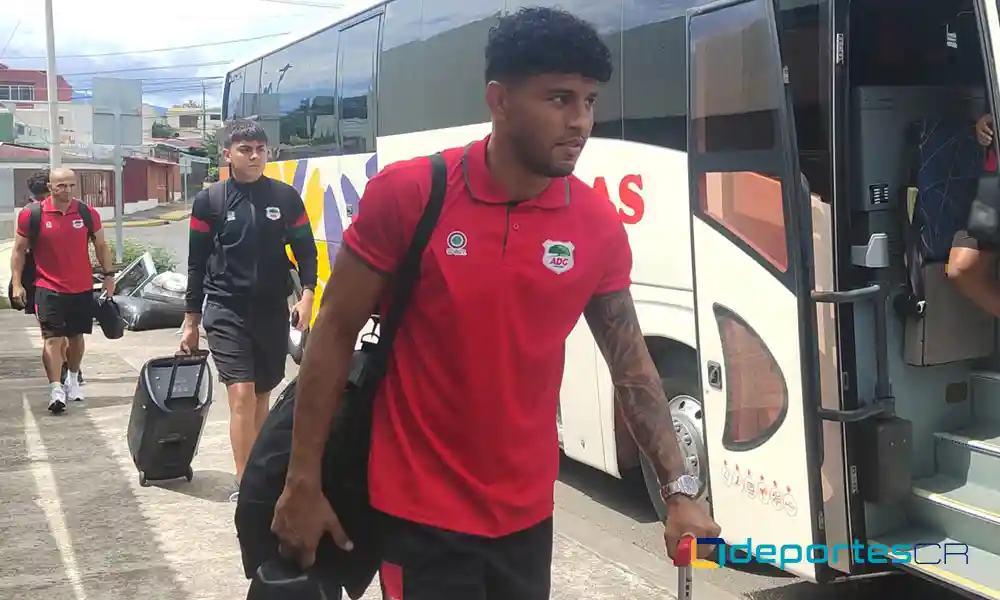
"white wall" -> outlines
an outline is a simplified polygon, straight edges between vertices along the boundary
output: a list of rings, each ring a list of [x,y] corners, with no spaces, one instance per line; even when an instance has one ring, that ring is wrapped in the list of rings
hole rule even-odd
[[[14,238],[15,223],[14,225],[14,174],[13,169],[4,168],[0,168],[0,241]]]

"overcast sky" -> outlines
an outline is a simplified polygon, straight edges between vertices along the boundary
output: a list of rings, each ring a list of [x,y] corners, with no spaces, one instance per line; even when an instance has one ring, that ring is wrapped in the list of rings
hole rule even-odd
[[[366,4],[366,0],[169,0],[161,3],[141,0],[54,0],[57,72],[65,77],[78,93],[87,93],[95,76],[143,79],[145,101],[154,105],[168,106],[190,100],[202,101],[201,83],[205,82],[209,105],[220,105],[222,78],[230,61],[250,56],[281,42],[281,33],[299,33],[316,28]],[[44,4],[42,0],[0,0],[5,7],[0,13],[0,62],[11,68],[45,69],[45,35]],[[149,51],[180,46],[195,46],[187,49],[159,52]],[[237,43],[217,43],[248,38],[263,38]],[[307,5],[339,5],[330,9]],[[77,56],[118,53],[110,56]]]

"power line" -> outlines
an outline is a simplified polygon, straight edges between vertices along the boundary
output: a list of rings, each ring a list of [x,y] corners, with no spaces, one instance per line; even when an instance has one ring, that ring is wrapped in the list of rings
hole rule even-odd
[[[212,61],[214,62],[195,63],[172,65],[149,67],[140,67],[121,69],[94,71],[90,72],[68,73],[59,73],[64,77],[70,77],[92,75],[100,75],[110,73],[116,73],[145,71],[200,67],[209,66],[216,66],[229,64],[232,61]]]
[[[124,51],[90,54],[64,55],[57,55],[58,59],[75,58],[92,58],[140,54],[145,54],[176,51],[240,43],[278,37],[288,35],[289,32],[283,32],[246,38],[229,40],[182,46],[175,46],[153,49]],[[47,58],[44,56],[18,56],[10,59],[25,60],[35,60]]]
[[[257,1],[296,6],[320,8],[333,9],[343,8],[341,4],[321,4],[296,0],[257,0]]]
[[[10,45],[16,34],[21,24],[21,19],[19,19],[15,25],[7,41],[2,50],[0,50],[0,57],[4,57],[3,56]],[[45,56],[41,58],[46,58]]]

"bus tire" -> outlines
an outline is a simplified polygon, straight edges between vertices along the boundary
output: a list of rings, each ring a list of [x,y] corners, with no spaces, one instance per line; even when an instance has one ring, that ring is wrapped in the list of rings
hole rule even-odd
[[[288,340],[287,339],[288,353],[296,364],[300,365],[301,363],[308,335],[308,329],[304,331],[300,332],[291,326],[291,316],[290,316]],[[290,270],[291,292],[288,298],[289,311],[298,303],[302,296],[302,289],[298,274],[296,270]],[[302,317],[308,319],[312,316],[307,315]]]
[[[704,467],[706,459],[701,424],[701,388],[697,371],[694,372],[661,376],[661,383],[674,415],[675,429],[679,420],[684,420],[682,432],[693,432],[693,428],[698,428],[697,435],[680,435],[679,443],[686,445],[685,460],[688,465],[688,473],[698,477],[702,485],[697,501],[710,511],[710,500],[708,496],[707,473]],[[660,482],[651,462],[644,452],[640,452],[640,464],[647,493],[660,521],[664,521],[666,517],[666,507],[660,494]],[[693,454],[698,457],[697,464],[692,465],[688,458]]]

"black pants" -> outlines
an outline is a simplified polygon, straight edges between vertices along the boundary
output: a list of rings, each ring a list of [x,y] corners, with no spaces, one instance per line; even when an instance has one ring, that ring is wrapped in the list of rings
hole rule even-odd
[[[269,392],[279,385],[284,377],[289,326],[289,316],[287,304],[274,302],[261,306],[246,304],[221,303],[209,299],[204,310],[203,323],[210,350],[219,373],[220,380],[227,385],[253,382],[256,394]]]
[[[385,515],[382,532],[383,562],[380,574],[384,600],[548,600],[550,595],[553,525],[551,517],[537,525],[501,538],[487,538],[438,529]]]
[[[92,333],[95,308],[95,298],[91,291],[73,294],[60,293],[44,288],[38,287],[35,293],[36,315],[39,322],[43,338],[74,337],[80,335]]]

